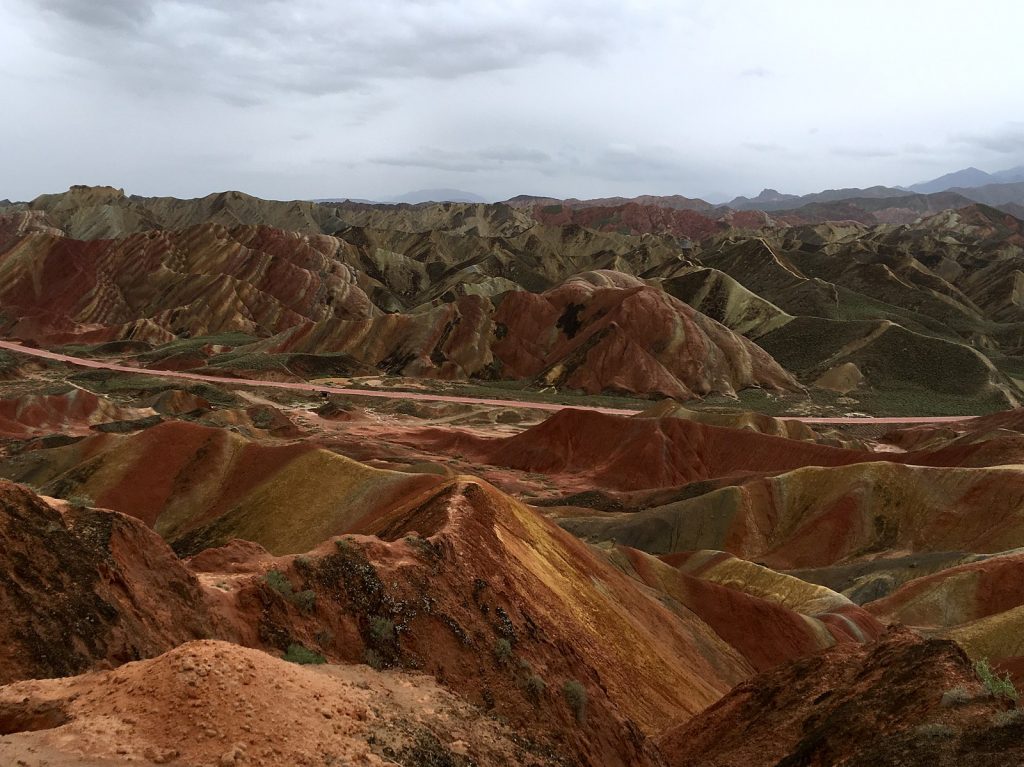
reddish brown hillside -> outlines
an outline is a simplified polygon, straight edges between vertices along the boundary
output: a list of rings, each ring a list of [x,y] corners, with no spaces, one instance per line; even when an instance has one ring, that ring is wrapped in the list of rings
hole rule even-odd
[[[129,338],[163,343],[180,334],[202,335],[236,330],[256,335],[281,331],[307,318],[370,316],[375,310],[350,270],[330,260],[340,246],[334,238],[304,236],[265,227],[226,227],[206,223],[186,230],[145,232],[116,240],[80,241],[50,234],[25,235],[0,255],[0,298],[17,320],[11,331],[16,336],[51,343]]]
[[[863,767],[883,765],[922,767],[969,765],[992,767],[1019,763],[1024,754],[1024,717],[999,718],[1009,705],[986,695],[965,654],[952,641],[924,640],[905,630],[896,629],[872,646],[845,645],[768,671],[743,684],[691,722],[669,731],[660,741],[667,762],[674,767]],[[951,706],[944,705],[944,693],[954,691]]]
[[[725,211],[721,214],[712,211],[710,206],[703,212],[645,202],[641,200],[608,205],[597,205],[581,207],[558,203],[535,206],[531,214],[544,224],[561,226],[573,224],[601,231],[619,231],[633,235],[644,235],[651,232],[667,232],[676,237],[700,240],[720,232],[738,228],[757,229],[772,225],[772,220],[760,211]]]
[[[797,391],[798,383],[759,346],[662,291],[628,275],[612,270],[585,272],[541,294],[513,290],[494,300],[472,294],[414,314],[389,314],[359,321],[306,322],[258,345],[260,351],[297,353],[328,350],[349,355],[360,363],[404,375],[450,379],[468,378],[529,380],[548,386],[573,388],[590,393],[612,392],[665,395],[683,400],[713,392],[730,394],[747,387]]]
[[[677,417],[631,418],[566,408],[540,424],[514,436],[487,440],[459,439],[457,449],[470,452],[484,462],[526,471],[582,477],[593,485],[613,490],[635,490],[674,486],[702,480],[753,473],[777,473],[805,466],[835,466],[880,459],[874,454],[767,435],[750,430],[719,427]],[[451,432],[434,435],[440,444]]]
[[[758,346],[665,293],[622,273],[603,271],[582,274],[541,295],[520,292],[507,295],[495,312],[496,336],[494,355],[501,363],[501,374],[506,377],[539,377],[547,383],[596,393],[604,390],[655,392],[682,399],[714,391],[727,392],[750,386],[794,390],[797,382]]]

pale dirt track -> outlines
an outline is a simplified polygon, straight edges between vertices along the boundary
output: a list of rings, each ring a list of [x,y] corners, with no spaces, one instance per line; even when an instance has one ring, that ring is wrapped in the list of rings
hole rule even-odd
[[[107,370],[132,374],[238,386],[263,387],[374,398],[410,400],[550,411],[573,409],[627,416],[638,414],[640,410],[471,397],[399,391],[378,391],[304,383],[280,382],[205,375],[180,371],[152,370],[76,357],[24,346],[16,342],[0,341],[0,349],[87,368]],[[886,425],[948,423],[969,420],[968,416],[867,417],[826,417],[780,416],[808,424],[840,425],[847,424],[871,424]]]

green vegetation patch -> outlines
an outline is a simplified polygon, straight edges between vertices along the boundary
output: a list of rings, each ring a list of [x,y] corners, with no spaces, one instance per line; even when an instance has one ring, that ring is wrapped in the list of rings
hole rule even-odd
[[[995,697],[1006,699],[1017,703],[1019,696],[1008,672],[1002,678],[991,668],[987,659],[979,659],[974,664],[975,672],[987,691]]]
[[[568,680],[563,686],[563,695],[568,705],[579,723],[584,722],[586,717],[586,710],[588,699],[586,691],[582,684],[576,680]]]
[[[301,665],[317,665],[326,663],[325,657],[317,652],[313,651],[298,643],[292,643],[288,647],[283,657],[284,660]]]

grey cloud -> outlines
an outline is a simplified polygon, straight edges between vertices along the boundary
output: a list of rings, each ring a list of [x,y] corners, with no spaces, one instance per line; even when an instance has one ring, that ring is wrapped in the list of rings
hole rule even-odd
[[[592,154],[575,157],[575,167],[589,175],[601,178],[620,181],[633,181],[647,179],[654,181],[669,179],[684,179],[691,172],[688,163],[681,159],[672,148],[663,146],[624,149],[613,147],[598,151]]]
[[[422,147],[408,154],[374,157],[371,162],[382,165],[422,168],[459,172],[473,172],[497,169],[508,164],[534,166],[551,161],[551,157],[543,151],[519,147],[497,147],[480,150],[455,152],[431,147]]]
[[[190,0],[22,0],[49,22],[41,36],[52,49],[89,62],[95,70],[142,94],[162,86],[202,90],[234,104],[253,104],[280,92],[318,96],[368,89],[374,81],[402,78],[451,79],[495,71],[515,69],[551,57],[592,62],[616,47],[624,11],[614,5],[589,0],[554,8],[541,0],[483,6],[471,0],[377,0],[357,3],[317,2],[298,3],[270,0],[239,2]]]
[[[401,155],[380,156],[372,159],[373,163],[394,167],[421,168],[462,173],[493,172],[510,166],[533,170],[545,176],[556,177],[566,174],[573,174],[613,181],[661,180],[686,176],[691,169],[669,147],[630,148],[614,146],[594,149],[578,148],[562,148],[551,152],[515,147],[506,147],[454,152],[437,148],[422,147],[414,152]]]
[[[475,155],[459,152],[452,152],[434,148],[422,148],[418,151],[407,155],[382,156],[371,158],[370,162],[375,164],[403,168],[423,168],[435,170],[459,172],[474,172],[494,167],[495,163],[482,158],[479,154]]]
[[[990,74],[1019,70],[1017,31],[1024,22],[1024,6],[1015,0],[991,0],[992,14],[962,14],[956,0],[931,0],[924,15],[916,3],[864,0],[859,4],[802,2],[797,24],[790,8],[757,0],[619,0],[140,0],[0,0],[0,69],[6,96],[0,146],[17,148],[4,156],[2,197],[28,198],[76,183],[103,182],[142,194],[197,196],[231,187],[268,197],[390,196],[410,189],[461,186],[499,200],[524,191],[581,197],[639,194],[753,194],[765,186],[801,193],[837,187],[904,184],[972,164],[995,172],[1024,158],[1024,106],[1007,95],[1007,80]],[[957,57],[935,58],[935,50],[957,50]]]
[[[144,26],[153,16],[153,3],[148,0],[101,0],[91,3],[78,0],[38,0],[38,8],[45,14],[51,14],[82,26],[119,31],[126,30],[136,30]]]
[[[517,147],[503,147],[484,150],[479,153],[481,158],[501,163],[539,163],[551,161],[550,155],[540,150]]]
[[[1011,122],[1001,129],[987,134],[973,134],[963,133],[952,136],[953,143],[1000,154],[1024,154],[1024,122]]]

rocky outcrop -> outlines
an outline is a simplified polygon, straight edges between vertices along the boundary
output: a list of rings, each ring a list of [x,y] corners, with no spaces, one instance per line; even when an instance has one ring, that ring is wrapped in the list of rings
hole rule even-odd
[[[165,542],[140,522],[128,516],[73,504],[45,501],[23,486],[0,480],[0,609],[5,617],[0,627],[0,684],[29,677],[63,676],[83,672],[98,665],[115,665],[156,655],[182,643],[210,635],[219,626],[194,575],[181,564]]]
[[[1007,700],[992,698],[982,686],[966,655],[951,641],[925,640],[905,630],[892,630],[873,646],[844,645],[776,668],[742,684],[698,717],[666,733],[659,741],[668,763],[677,767],[791,765],[865,767],[869,765],[948,766],[967,764],[993,767],[1019,761],[1024,755],[1024,719],[1012,712]]]

